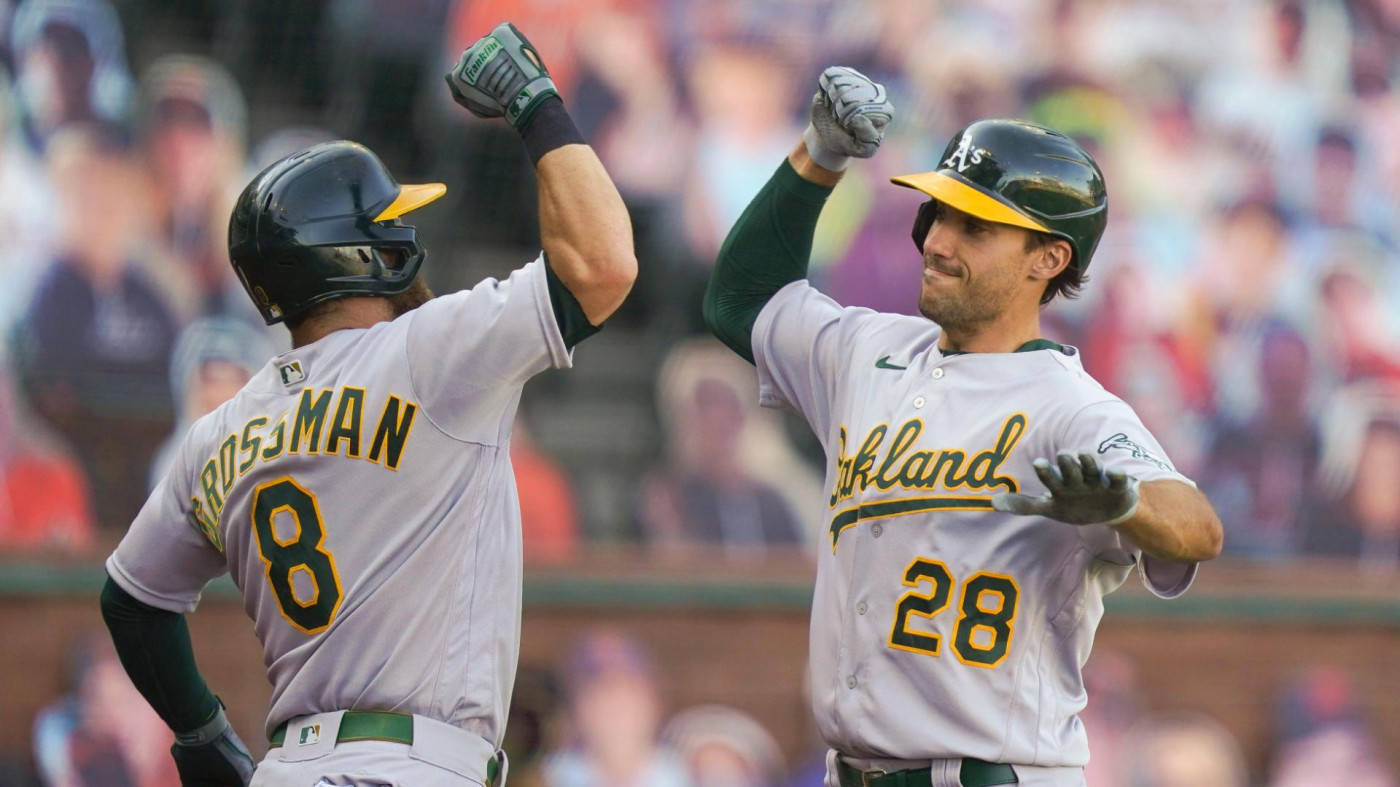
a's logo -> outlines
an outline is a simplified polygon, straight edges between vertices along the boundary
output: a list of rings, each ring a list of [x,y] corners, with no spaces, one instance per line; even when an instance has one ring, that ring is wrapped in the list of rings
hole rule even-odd
[[[875,362],[875,367],[879,369],[903,370],[909,368],[906,366],[901,366],[889,363],[890,355],[884,355]]]
[[[955,151],[944,163],[943,167],[955,167],[959,174],[972,165],[981,163],[987,151],[985,149],[972,147],[972,139],[970,135],[964,135]]]
[[[301,728],[299,736],[298,745],[304,746],[314,744],[318,742],[320,738],[320,730],[321,728],[319,724],[311,724]]]
[[[289,386],[299,383],[305,380],[305,374],[299,361],[293,361],[279,366],[279,373],[283,384]]]
[[[1174,472],[1173,468],[1164,460],[1156,456],[1139,444],[1129,439],[1125,433],[1117,433],[1102,441],[1099,445],[1097,450],[1099,454],[1105,454],[1112,449],[1117,449],[1128,451],[1133,458],[1144,460],[1170,472]]]

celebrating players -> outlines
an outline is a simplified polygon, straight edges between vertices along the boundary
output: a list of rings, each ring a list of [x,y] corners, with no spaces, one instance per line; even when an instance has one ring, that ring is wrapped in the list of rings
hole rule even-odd
[[[1039,309],[1055,297],[1077,293],[1107,219],[1107,197],[1100,168],[1076,142],[1053,130],[1014,120],[981,120],[955,134],[933,170],[893,179],[930,197],[914,220],[913,239],[922,256],[919,318],[841,307],[805,281],[813,234],[822,206],[851,159],[873,156],[894,113],[883,87],[849,68],[831,68],[822,74],[804,137],[750,204],[722,246],[705,298],[705,318],[718,337],[757,367],[763,404],[792,407],[805,417],[826,450],[828,496],[811,622],[811,691],[818,727],[829,747],[827,784],[847,787],[1035,785],[1082,786],[1089,745],[1076,715],[1086,704],[1081,673],[1108,594],[1137,566],[1149,588],[1167,598],[1186,591],[1200,562],[1220,553],[1222,528],[1208,500],[1173,465],[1130,408],[1085,374],[1076,349],[1043,338]]]
[[[571,121],[536,50],[513,26],[503,24],[468,48],[447,78],[453,96],[477,116],[503,117],[520,135],[538,173],[542,255],[501,281],[486,279],[470,290],[435,298],[418,276],[426,254],[403,216],[443,195],[443,184],[399,185],[372,151],[351,142],[327,142],[273,163],[243,191],[229,224],[230,258],[267,323],[286,323],[294,349],[272,359],[233,399],[195,423],[174,454],[172,464],[108,562],[102,609],[124,666],[148,701],[176,733],[173,755],[186,785],[499,784],[505,770],[501,744],[519,648],[521,593],[521,517],[508,455],[512,421],[525,380],[546,369],[571,365],[571,351],[620,305],[636,276],[630,223],[617,190]],[[183,614],[195,609],[205,582],[231,572],[262,645],[273,692],[266,728],[271,752],[256,768],[196,668]]]

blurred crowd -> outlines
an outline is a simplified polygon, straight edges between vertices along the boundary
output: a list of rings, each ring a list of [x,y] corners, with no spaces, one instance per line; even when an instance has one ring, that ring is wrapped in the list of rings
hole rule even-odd
[[[1400,66],[1400,2],[1376,0],[314,0],[294,3],[162,3],[151,0],[0,0],[0,520],[0,555],[100,557],[117,541],[188,425],[226,400],[288,341],[284,330],[264,326],[231,273],[224,242],[231,200],[260,167],[315,142],[344,137],[368,143],[402,180],[447,180],[445,203],[414,217],[432,254],[424,273],[439,292],[503,273],[536,254],[533,178],[510,130],[470,118],[449,101],[440,76],[468,42],[508,18],[541,50],[578,123],[614,177],[632,213],[642,271],[635,293],[603,334],[579,347],[580,368],[529,390],[512,446],[530,562],[570,561],[592,540],[625,540],[666,552],[704,544],[739,562],[812,544],[820,512],[821,458],[791,418],[758,409],[753,369],[702,334],[699,295],[723,235],[799,136],[817,73],[828,64],[849,64],[887,84],[898,116],[878,157],[853,166],[827,206],[815,247],[811,278],[841,303],[915,314],[919,258],[908,237],[919,196],[887,185],[888,176],[934,168],[947,137],[975,117],[1020,116],[1075,135],[1107,172],[1111,218],[1083,297],[1048,309],[1049,337],[1081,348],[1087,370],[1134,406],[1180,467],[1207,491],[1226,523],[1228,553],[1266,561],[1325,555],[1380,573],[1400,564]],[[511,783],[550,785],[814,785],[821,758],[787,763],[760,723],[731,707],[664,708],[645,647],[615,631],[578,643],[558,670],[524,670],[510,733],[518,757]],[[1108,654],[1090,671],[1091,785],[1389,785],[1344,677],[1310,672],[1284,695],[1267,783],[1246,775],[1238,743],[1213,719],[1140,713],[1132,669]],[[47,784],[168,784],[164,729],[109,710],[141,708],[98,637],[73,657],[73,693],[38,718],[35,759]],[[84,782],[85,768],[127,779]],[[566,401],[532,408],[532,396]]]
[[[373,146],[406,181],[420,175],[451,182],[448,206],[423,215],[433,284],[453,289],[531,258],[536,244],[532,178],[511,132],[455,110],[438,78],[463,45],[505,17],[529,33],[632,210],[643,271],[635,295],[609,328],[619,339],[603,363],[656,383],[619,394],[599,384],[594,399],[621,401],[648,429],[615,418],[615,435],[652,435],[607,476],[546,429],[531,440],[528,401],[515,450],[531,559],[567,559],[592,539],[632,540],[662,549],[714,544],[738,560],[810,541],[821,459],[790,421],[756,410],[752,371],[700,337],[699,293],[725,231],[798,136],[815,73],[831,62],[853,65],[886,83],[899,114],[880,155],[852,168],[824,213],[811,277],[841,303],[913,313],[919,260],[907,237],[917,196],[886,185],[888,175],[931,168],[950,133],[977,116],[1023,116],[1075,135],[1108,173],[1111,219],[1084,297],[1048,310],[1050,337],[1081,347],[1089,372],[1133,405],[1179,465],[1211,495],[1227,525],[1227,551],[1264,560],[1328,554],[1380,572],[1400,568],[1400,487],[1391,480],[1400,452],[1400,5],[1382,0],[941,0],[698,2],[675,0],[325,0],[300,4],[290,19],[253,4],[158,4],[101,0],[0,0],[0,295],[0,551],[94,554],[114,542],[161,471],[170,443],[288,344],[284,331],[263,327],[229,269],[224,243],[230,201],[256,170],[281,156],[324,139],[349,136]],[[626,353],[628,336],[650,342],[655,356]]]

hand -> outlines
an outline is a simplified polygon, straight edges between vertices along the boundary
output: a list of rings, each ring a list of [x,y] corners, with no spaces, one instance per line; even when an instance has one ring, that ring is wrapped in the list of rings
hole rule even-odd
[[[537,51],[524,35],[510,23],[502,23],[465,50],[458,63],[445,77],[454,99],[474,114],[483,118],[503,117],[519,131],[536,108],[549,96],[557,96],[558,92]]]
[[[214,719],[192,732],[177,734],[171,749],[183,787],[245,787],[249,784],[255,768],[250,752],[233,729],[221,707]]]
[[[1063,451],[1057,454],[1055,465],[1043,457],[1032,462],[1037,475],[1050,492],[1040,496],[1006,493],[995,495],[991,501],[996,510],[1013,514],[1042,516],[1075,525],[1107,524],[1116,525],[1128,520],[1137,510],[1139,499],[1139,480],[1119,470],[1102,471],[1093,453],[1083,452],[1076,458],[1071,452]]]
[[[893,107],[887,98],[885,88],[854,69],[836,66],[826,69],[820,76],[819,89],[813,96],[810,112],[810,123],[803,135],[807,150],[813,161],[823,168],[838,172],[844,170],[849,157],[868,158],[874,155],[893,116]]]

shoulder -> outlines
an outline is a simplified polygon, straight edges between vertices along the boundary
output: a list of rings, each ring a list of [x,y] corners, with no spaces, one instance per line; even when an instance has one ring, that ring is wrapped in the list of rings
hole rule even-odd
[[[916,345],[928,345],[936,341],[940,331],[937,325],[923,317],[880,312],[864,307],[843,307],[829,296],[821,292],[804,279],[787,284],[771,297],[760,313],[755,330],[772,330],[777,322],[797,320],[834,326],[845,341],[858,341],[890,345],[892,353],[912,348]]]

